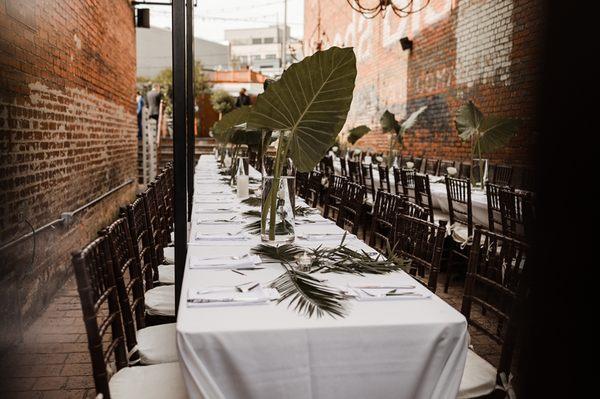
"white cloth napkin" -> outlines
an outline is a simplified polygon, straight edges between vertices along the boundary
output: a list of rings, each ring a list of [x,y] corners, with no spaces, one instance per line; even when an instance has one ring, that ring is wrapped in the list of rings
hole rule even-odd
[[[228,218],[206,219],[197,219],[196,223],[199,225],[221,225],[236,224],[240,224],[244,221],[242,219],[238,219],[237,216],[234,218]]]
[[[195,241],[242,241],[250,239],[252,237],[248,234],[243,232],[236,233],[219,233],[213,234],[201,233],[197,233],[195,237]]]
[[[261,258],[257,255],[250,256],[245,256],[238,259],[233,259],[229,256],[208,258],[204,258],[193,256],[190,259],[190,269],[233,269],[243,267],[251,267],[261,262]]]
[[[241,305],[266,304],[271,300],[275,300],[279,298],[279,293],[275,289],[258,286],[247,292],[240,292],[234,287],[211,287],[196,289],[192,289],[188,290],[187,303],[188,307],[203,307],[222,306]]]
[[[203,208],[205,207],[194,210],[196,214],[229,214],[234,213],[239,211],[239,208],[235,207],[230,207],[208,208]]]
[[[425,289],[417,283],[411,284],[403,283],[405,284],[360,284],[348,285],[348,290],[351,295],[354,295],[357,300],[362,301],[400,300],[401,299],[419,299],[428,298],[432,296],[431,292]]]
[[[335,233],[331,234],[321,233],[306,233],[304,234],[299,234],[297,237],[304,240],[311,241],[340,241],[344,235],[343,233]],[[357,238],[351,234],[346,234],[346,241]]]

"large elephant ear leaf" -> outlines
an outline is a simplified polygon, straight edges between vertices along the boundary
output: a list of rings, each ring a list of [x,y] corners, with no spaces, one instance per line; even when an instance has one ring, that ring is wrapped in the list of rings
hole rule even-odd
[[[410,114],[408,118],[400,124],[400,134],[404,134],[407,130],[413,127],[416,123],[418,118],[427,108],[427,106],[422,106],[417,110]]]
[[[396,119],[394,114],[387,110],[381,115],[380,122],[383,132],[393,132],[397,134],[400,130],[400,126]]]
[[[370,128],[364,125],[361,125],[349,130],[348,138],[347,139],[349,143],[353,145],[361,138],[371,130]]]
[[[475,105],[471,100],[468,103],[460,107],[455,118],[455,126],[459,133],[459,137],[464,141],[469,140],[473,135],[477,134],[483,120],[483,116],[479,109]]]
[[[352,48],[332,47],[324,51],[320,51],[290,66],[276,82],[271,82],[265,92],[259,95],[247,122],[253,128],[266,128],[275,130],[290,131],[289,154],[298,169],[307,172],[313,169],[331,146],[345,123],[352,99],[356,75],[356,59]]]
[[[216,140],[222,143],[226,143],[230,141],[231,135],[233,131],[234,126],[243,124],[247,122],[248,116],[250,112],[250,106],[243,106],[223,115],[222,119],[215,123],[213,127],[213,134]]]
[[[480,126],[480,132],[481,136],[479,142],[481,153],[489,153],[497,150],[507,145],[511,138],[515,136],[519,125],[519,121],[512,119],[495,116],[486,116],[483,120]]]

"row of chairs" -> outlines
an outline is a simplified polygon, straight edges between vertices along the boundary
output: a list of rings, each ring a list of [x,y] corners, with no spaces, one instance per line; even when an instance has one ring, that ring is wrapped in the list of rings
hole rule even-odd
[[[512,357],[515,350],[522,306],[527,294],[527,284],[525,278],[528,244],[509,236],[499,234],[475,225],[469,244],[467,259],[468,264],[461,309],[470,325],[501,345],[500,360],[497,369],[470,349],[458,397],[462,398],[479,397],[492,393],[499,383],[507,381],[513,367]],[[416,280],[435,292],[445,246],[447,242],[445,221],[433,222],[429,218],[430,209],[410,201],[408,197],[378,190],[372,211],[369,244],[380,249],[384,246],[392,249],[398,256],[411,260],[410,272]],[[358,215],[364,211],[366,188],[341,176],[332,175],[327,178],[324,200],[323,215],[335,221],[339,226],[349,228],[351,232],[357,233],[357,225],[362,218]],[[318,203],[314,187],[325,178],[320,172],[314,172],[307,176],[299,175],[299,193],[314,207]],[[459,181],[457,187],[464,188],[467,180],[449,178],[450,191],[454,191],[453,180]],[[308,189],[308,182],[312,182],[312,187]]]
[[[82,307],[97,394],[106,399],[145,397],[186,398],[185,387],[180,372],[176,347],[173,247],[169,246],[173,229],[173,168],[169,165],[158,176],[132,203],[122,208],[118,219],[99,232],[99,236],[80,251],[73,253],[72,260]]]

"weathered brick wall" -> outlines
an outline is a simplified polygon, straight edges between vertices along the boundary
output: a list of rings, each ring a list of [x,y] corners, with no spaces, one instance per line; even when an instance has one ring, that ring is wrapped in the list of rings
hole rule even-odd
[[[4,244],[29,231],[25,219],[36,228],[60,217],[60,213],[76,209],[137,175],[137,150],[135,104],[135,35],[132,9],[127,0],[94,1],[82,0],[0,0],[0,243]],[[135,195],[136,184],[129,184],[98,204],[79,214],[71,227],[58,226],[36,235],[34,259],[32,255],[34,241],[30,239],[0,254],[0,317],[3,321],[0,328],[0,349],[19,335],[20,325],[30,322],[71,272],[70,252],[79,248],[96,235],[97,231],[116,216],[119,208]]]
[[[407,18],[399,18],[390,11],[384,16],[368,20],[352,10],[345,0],[305,0],[305,44],[310,54],[315,48],[318,16],[320,7],[322,37],[326,46],[354,46],[358,62],[358,76],[351,110],[345,130],[364,123],[374,130],[357,143],[358,147],[380,151],[387,150],[387,137],[380,132],[379,118],[387,108],[401,118],[425,104],[429,107],[413,130],[407,134],[403,153],[444,159],[465,160],[469,158],[469,146],[458,139],[453,120],[459,106],[471,98],[484,113],[503,115],[523,119],[518,136],[512,140],[509,146],[488,157],[493,160],[515,164],[530,163],[530,152],[536,136],[532,121],[534,116],[536,83],[539,75],[538,58],[541,42],[541,0],[432,0],[424,10]],[[398,40],[406,36],[413,40],[413,51],[403,51]],[[415,0],[414,5],[419,8],[422,0]]]

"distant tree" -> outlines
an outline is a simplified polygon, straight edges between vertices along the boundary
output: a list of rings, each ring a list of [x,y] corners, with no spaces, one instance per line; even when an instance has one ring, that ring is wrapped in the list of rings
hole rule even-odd
[[[222,115],[230,111],[234,108],[235,102],[234,97],[230,96],[228,92],[224,90],[217,90],[212,93],[211,98],[211,103],[214,109]]]

